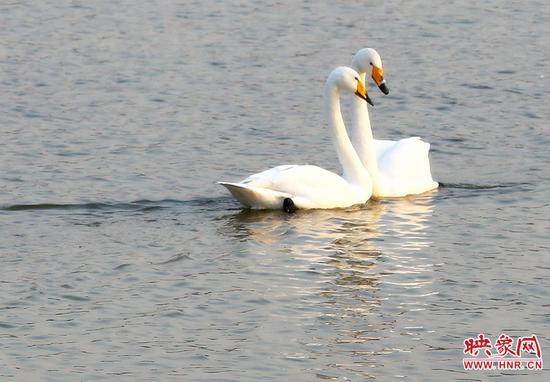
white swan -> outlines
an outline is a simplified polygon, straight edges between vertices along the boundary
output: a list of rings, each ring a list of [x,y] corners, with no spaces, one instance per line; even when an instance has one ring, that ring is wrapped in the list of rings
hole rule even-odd
[[[357,72],[347,67],[338,67],[332,71],[326,82],[324,90],[324,96],[329,119],[329,124],[333,133],[333,141],[344,172],[341,176],[316,166],[308,165],[283,165],[252,175],[238,183],[217,182],[227,188],[236,199],[245,206],[255,209],[283,209],[289,213],[297,208],[304,209],[317,208],[322,209],[347,207],[357,204],[367,202],[372,193],[372,183],[370,177],[354,149],[348,136],[341,113],[340,104],[340,91],[347,91],[354,92],[362,102],[370,101],[366,89]]]
[[[437,188],[439,184],[432,179],[429,158],[429,143],[423,141],[418,137],[407,138],[396,141],[382,140],[374,140],[367,107],[365,103],[354,100],[352,109],[353,141],[358,154],[371,177],[373,185],[373,197],[398,197],[425,192]],[[366,48],[358,51],[353,58],[351,67],[358,72],[364,83],[366,72],[371,71],[372,79],[386,95],[389,91],[384,80],[382,62],[378,53],[374,49]]]

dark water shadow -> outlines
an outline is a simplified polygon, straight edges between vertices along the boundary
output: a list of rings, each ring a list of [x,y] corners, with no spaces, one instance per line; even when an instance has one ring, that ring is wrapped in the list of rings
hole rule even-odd
[[[229,202],[231,199],[227,197],[221,198],[197,198],[186,200],[165,199],[163,200],[149,200],[145,199],[128,202],[97,202],[75,203],[64,204],[54,203],[20,204],[6,205],[0,207],[0,211],[12,212],[27,211],[59,210],[62,211],[94,211],[113,212],[120,211],[143,212],[153,211],[163,209],[186,207],[199,207],[205,210],[210,209],[218,209],[223,206],[227,209],[231,209]]]
[[[441,182],[438,190],[437,199],[469,198],[474,197],[482,197],[500,195],[505,195],[519,192],[524,193],[532,191],[535,189],[535,185],[531,183],[521,182],[508,182],[488,184],[456,183]]]
[[[512,182],[496,184],[481,184],[459,183],[454,183],[440,182],[440,189],[459,189],[480,190],[503,189],[532,186],[534,185],[530,183],[516,183]]]

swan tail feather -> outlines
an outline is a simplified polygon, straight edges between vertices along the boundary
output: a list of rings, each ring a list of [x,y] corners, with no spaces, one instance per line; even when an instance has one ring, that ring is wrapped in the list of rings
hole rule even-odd
[[[229,190],[233,197],[246,207],[254,209],[278,209],[283,208],[284,199],[293,197],[290,194],[264,188],[252,186],[240,183],[220,182],[217,183],[225,187]]]

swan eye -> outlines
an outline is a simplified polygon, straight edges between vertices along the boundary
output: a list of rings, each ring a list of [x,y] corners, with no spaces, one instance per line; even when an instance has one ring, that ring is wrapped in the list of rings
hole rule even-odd
[[[359,78],[357,77],[354,78],[356,79],[354,80],[359,81]]]

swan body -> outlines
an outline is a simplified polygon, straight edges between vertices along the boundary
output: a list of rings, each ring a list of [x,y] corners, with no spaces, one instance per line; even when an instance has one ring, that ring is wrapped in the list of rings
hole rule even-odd
[[[308,209],[317,208],[321,209],[349,207],[353,205],[367,202],[372,193],[372,183],[369,175],[355,151],[347,134],[340,108],[340,91],[346,91],[355,92],[364,102],[368,99],[364,85],[355,71],[346,67],[337,67],[329,76],[325,85],[324,96],[329,119],[329,124],[333,133],[333,139],[339,159],[345,172],[342,176],[313,165],[286,165],[278,166],[250,176],[239,183],[221,182],[242,205],[254,209],[286,209],[286,204],[290,200],[293,205],[301,209]]]
[[[400,197],[408,195],[420,194],[438,187],[438,183],[433,180],[430,172],[429,153],[430,144],[422,140],[418,137],[411,137],[395,141],[379,140],[375,142],[375,146],[379,172],[379,182],[376,197]]]
[[[437,188],[439,184],[433,180],[430,167],[429,154],[430,144],[417,137],[406,138],[397,141],[383,140],[374,140],[367,107],[365,103],[358,103],[354,99],[352,109],[353,133],[353,142],[358,154],[371,177],[373,185],[373,197],[400,197],[413,194],[419,194]],[[389,92],[385,84],[381,59],[378,53],[374,49],[366,48],[358,51],[352,61],[352,66],[360,75],[364,82],[368,70],[372,71],[372,77],[375,82],[385,94]]]
[[[218,182],[229,190],[237,200],[247,207],[254,209],[282,209],[282,204],[285,198],[290,198],[298,208],[303,209],[317,208],[321,209],[347,207],[359,203],[365,203],[370,197],[369,193],[364,190],[358,185],[351,184],[342,177],[334,173],[314,165],[281,165],[253,175],[238,183]]]

